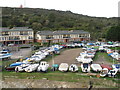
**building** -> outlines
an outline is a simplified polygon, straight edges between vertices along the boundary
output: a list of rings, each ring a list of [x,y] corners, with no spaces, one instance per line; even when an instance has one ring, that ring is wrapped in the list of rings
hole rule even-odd
[[[24,44],[29,43],[34,41],[34,34],[33,30],[27,27],[13,27],[12,29],[6,28],[1,27],[0,30],[0,42],[4,44],[5,45],[12,44],[10,43],[15,44]]]
[[[36,33],[36,37],[34,38],[36,38],[36,42],[42,42],[40,43],[48,42],[59,43],[57,42],[65,43],[75,41],[89,41],[90,39],[90,33],[88,32],[86,32],[82,30],[73,30],[69,31],[39,31]]]

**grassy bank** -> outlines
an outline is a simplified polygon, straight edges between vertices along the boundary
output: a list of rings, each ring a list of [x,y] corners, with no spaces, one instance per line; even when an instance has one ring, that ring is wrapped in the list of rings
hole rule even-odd
[[[98,60],[102,57],[104,57],[104,59],[108,62],[113,63],[113,59],[114,61],[115,65],[117,62],[118,61],[114,59],[110,56],[107,56],[109,55],[105,52],[97,52],[94,58],[93,57],[93,61],[97,61]]]

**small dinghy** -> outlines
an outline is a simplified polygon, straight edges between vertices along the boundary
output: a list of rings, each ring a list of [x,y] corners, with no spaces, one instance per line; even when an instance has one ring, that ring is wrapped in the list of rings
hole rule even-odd
[[[118,69],[112,69],[114,70],[110,70],[108,73],[108,77],[115,77],[118,71]]]
[[[101,68],[100,64],[91,64],[91,67],[93,71],[98,72],[102,71],[102,66]]]
[[[47,72],[49,65],[46,61],[41,61],[39,67],[38,65],[37,71]]]
[[[37,70],[37,69],[39,65],[40,64],[32,64],[27,67],[25,69],[26,72],[32,72],[36,70]]]
[[[81,66],[82,72],[90,72],[90,67],[89,63],[82,63]]]
[[[103,68],[100,74],[101,77],[104,77],[108,75],[108,70],[109,72],[108,68]]]
[[[68,71],[69,65],[66,63],[61,63],[59,67],[59,71],[66,72]]]
[[[78,70],[78,66],[75,64],[71,64],[69,67],[69,71],[73,72],[77,72]]]

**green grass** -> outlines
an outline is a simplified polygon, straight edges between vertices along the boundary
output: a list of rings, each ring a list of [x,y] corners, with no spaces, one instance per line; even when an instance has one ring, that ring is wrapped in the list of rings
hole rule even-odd
[[[105,52],[97,52],[94,58],[93,57],[93,61],[95,61],[99,59],[100,57],[104,57],[105,60],[111,63],[113,63],[113,58],[111,56],[107,56],[109,55]],[[117,60],[114,60],[114,63],[117,64],[118,63]]]
[[[120,50],[120,47],[110,47],[110,49],[115,50]]]
[[[81,75],[85,73],[83,73],[80,71],[79,71],[75,73],[70,72],[66,72],[54,71],[54,72],[49,70],[47,73],[38,72],[26,73],[28,72],[23,72],[19,73],[21,72],[8,71],[10,72],[6,71],[2,72],[2,76],[3,80],[5,78],[9,78],[24,79],[41,79],[45,78],[52,81],[58,81],[73,82],[78,82],[82,84],[87,83],[90,81],[93,81],[94,83],[94,85],[99,85],[109,87],[115,87],[113,86],[107,85],[107,83],[104,84],[103,82],[107,82],[112,81],[114,84],[114,82],[119,83],[116,79],[115,81],[115,78],[110,78],[106,77],[105,79],[107,80],[104,80],[104,78],[98,78],[94,76],[90,77],[86,75]]]

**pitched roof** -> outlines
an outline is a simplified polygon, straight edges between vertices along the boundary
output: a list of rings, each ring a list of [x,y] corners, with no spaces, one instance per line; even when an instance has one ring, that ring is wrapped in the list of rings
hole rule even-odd
[[[33,29],[26,27],[14,27],[10,29],[7,27],[0,27],[0,31],[32,31]]]
[[[37,34],[42,35],[54,35],[67,34],[88,34],[90,33],[82,30],[73,30],[69,31],[63,30],[65,31],[61,30],[58,30],[60,31],[38,31]]]

